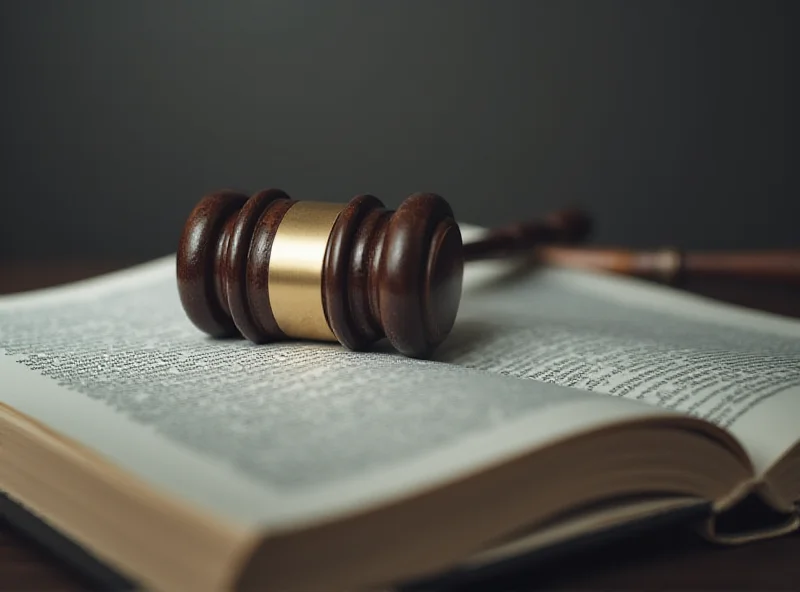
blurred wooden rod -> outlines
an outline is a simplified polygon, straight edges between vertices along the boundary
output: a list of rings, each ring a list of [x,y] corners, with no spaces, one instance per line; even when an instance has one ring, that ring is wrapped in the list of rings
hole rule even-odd
[[[610,248],[574,247],[554,245],[541,245],[535,249],[535,259],[542,263],[559,266],[611,272],[651,279],[672,284],[679,283],[686,279],[705,277],[726,277],[739,279],[795,282],[800,282],[800,249],[749,251],[701,251],[695,252],[669,248],[656,250],[631,250]]]
[[[474,261],[488,259],[500,259],[516,256],[522,253],[528,253],[536,246],[542,244],[574,244],[582,242],[588,237],[592,229],[592,220],[588,213],[578,207],[568,207],[551,212],[542,217],[492,229],[480,239],[464,243],[463,250],[465,261]]]

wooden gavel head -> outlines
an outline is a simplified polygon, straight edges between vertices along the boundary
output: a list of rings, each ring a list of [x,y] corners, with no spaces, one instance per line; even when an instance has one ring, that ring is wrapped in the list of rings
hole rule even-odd
[[[279,189],[267,189],[250,197],[232,190],[207,194],[193,209],[183,229],[177,253],[177,275],[180,300],[190,320],[200,330],[214,337],[242,336],[257,343],[294,339],[338,342],[351,350],[362,350],[385,337],[398,352],[410,357],[427,357],[450,333],[459,310],[465,261],[511,255],[541,241],[572,242],[579,240],[589,231],[588,217],[580,211],[567,210],[548,216],[545,220],[518,224],[490,231],[485,239],[465,245],[450,205],[439,195],[419,192],[410,196],[394,211],[387,209],[377,197],[361,194],[345,204],[294,200]]]
[[[394,211],[387,210],[377,197],[361,194],[345,204],[294,200],[281,190],[269,188],[250,197],[233,191],[222,191],[205,196],[193,210],[184,227],[177,253],[177,274],[180,299],[189,319],[201,330],[214,337],[242,336],[257,343],[291,339],[337,341],[349,349],[360,350],[385,337],[400,352],[411,357],[425,357],[447,337],[454,323],[461,298],[463,267],[462,238],[451,208],[442,197],[432,194],[413,194]]]

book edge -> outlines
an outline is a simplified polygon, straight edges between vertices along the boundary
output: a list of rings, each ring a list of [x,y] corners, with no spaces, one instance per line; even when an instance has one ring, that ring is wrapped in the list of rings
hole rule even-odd
[[[55,557],[82,577],[93,590],[134,590],[141,587],[134,580],[115,569],[94,555],[87,549],[57,529],[20,501],[13,498],[4,491],[0,490],[0,520],[18,533]]]
[[[551,562],[578,553],[586,553],[603,546],[616,544],[627,538],[652,533],[667,527],[685,527],[690,529],[708,519],[713,513],[711,501],[686,507],[667,510],[648,516],[601,528],[591,532],[560,541],[555,544],[472,568],[460,567],[441,574],[402,583],[396,588],[396,592],[428,592],[432,590],[484,583],[491,586],[492,579],[506,577],[522,570],[531,572]]]
[[[669,510],[653,515],[609,527],[561,541],[553,545],[516,556],[506,558],[475,568],[457,568],[427,578],[398,583],[395,590],[399,592],[418,592],[436,590],[458,585],[483,581],[490,585],[493,578],[507,576],[517,570],[533,570],[553,560],[565,557],[576,552],[585,552],[602,545],[614,544],[628,537],[654,532],[665,527],[685,525],[688,529],[707,519],[712,511],[710,503],[701,503],[695,506]],[[40,548],[49,553],[65,566],[84,579],[91,590],[135,590],[141,588],[136,580],[119,572],[53,526],[18,500],[0,490],[0,520]]]

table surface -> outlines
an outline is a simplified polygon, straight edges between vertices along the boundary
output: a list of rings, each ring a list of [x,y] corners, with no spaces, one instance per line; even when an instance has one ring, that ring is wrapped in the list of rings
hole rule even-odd
[[[669,589],[678,590],[800,590],[800,534],[760,542],[740,547],[719,547],[706,543],[684,529],[669,529],[618,542],[577,556],[564,557],[530,573],[519,573],[501,584],[503,589],[593,590],[602,589],[633,590]],[[0,522],[0,590],[84,590],[88,583],[37,545]],[[80,261],[43,262],[37,260],[0,264],[0,293],[18,292],[77,280],[129,265],[136,262]],[[689,291],[733,303],[800,318],[800,285],[761,284],[714,280],[692,283],[685,287]]]

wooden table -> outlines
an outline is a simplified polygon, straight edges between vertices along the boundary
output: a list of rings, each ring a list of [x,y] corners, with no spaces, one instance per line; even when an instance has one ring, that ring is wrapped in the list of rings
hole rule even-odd
[[[800,590],[800,534],[735,548],[721,548],[703,542],[684,529],[677,528],[637,537],[556,561],[529,573],[516,574],[492,586],[492,590],[592,590],[605,589],[628,590]],[[89,583],[36,545],[0,522],[0,590],[85,590]],[[96,275],[135,262],[68,261],[64,262],[24,262],[0,264],[0,294],[42,287]],[[747,284],[739,282],[694,282],[686,288],[691,291],[723,300],[800,318],[800,286]]]

